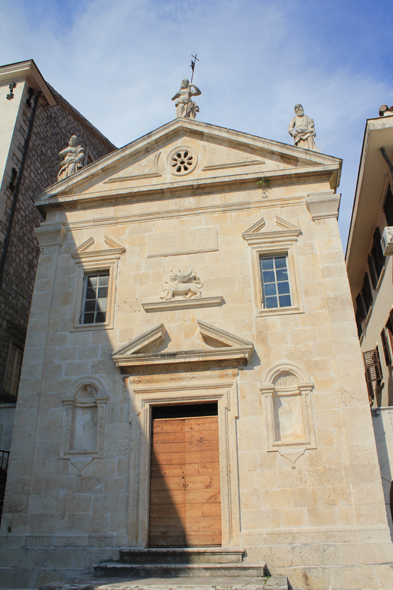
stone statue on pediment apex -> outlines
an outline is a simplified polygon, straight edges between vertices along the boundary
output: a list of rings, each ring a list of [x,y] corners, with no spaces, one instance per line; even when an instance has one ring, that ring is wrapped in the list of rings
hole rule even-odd
[[[176,108],[176,118],[182,117],[186,118],[195,119],[196,115],[199,111],[199,107],[190,97],[202,95],[199,88],[193,84],[190,84],[189,79],[182,79],[180,90],[176,93],[172,99],[172,101],[176,100],[175,104]]]
[[[72,135],[69,141],[69,145],[59,153],[60,158],[63,158],[59,164],[58,181],[62,180],[79,171],[83,166],[85,155],[85,149],[80,145],[78,145],[78,139],[76,135]]]
[[[189,299],[194,296],[201,298],[202,294],[201,290],[204,285],[199,277],[192,269],[187,272],[182,272],[179,268],[178,272],[171,270],[169,276],[166,278],[164,287],[160,298],[166,300],[174,299],[177,294]]]
[[[304,114],[304,110],[302,104],[298,104],[294,106],[295,115],[291,120],[288,129],[288,133],[293,137],[295,146],[315,151],[320,151],[316,146],[314,138],[316,136],[314,120]]]

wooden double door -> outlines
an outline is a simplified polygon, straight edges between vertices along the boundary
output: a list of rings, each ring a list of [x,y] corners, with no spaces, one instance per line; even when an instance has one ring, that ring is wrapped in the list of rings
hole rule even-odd
[[[220,546],[222,542],[219,455],[218,418],[217,415],[174,418],[152,419],[150,493],[149,547],[181,547]]]

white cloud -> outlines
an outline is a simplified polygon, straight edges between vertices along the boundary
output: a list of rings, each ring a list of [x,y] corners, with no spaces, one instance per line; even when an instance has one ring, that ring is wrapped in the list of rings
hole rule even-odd
[[[392,81],[385,78],[383,66],[372,71],[363,66],[359,56],[358,37],[345,49],[345,37],[352,23],[341,20],[340,38],[333,38],[334,24],[339,16],[331,11],[318,15],[309,1],[217,0],[188,3],[178,0],[88,0],[84,2],[52,3],[46,0],[38,11],[18,0],[12,4],[1,0],[0,48],[3,64],[33,57],[47,80],[117,145],[121,146],[175,117],[175,108],[170,99],[177,90],[182,78],[190,74],[190,54],[197,51],[200,61],[197,65],[194,82],[203,90],[199,100],[201,120],[289,143],[287,128],[295,103],[301,102],[316,124],[318,146],[323,152],[344,158],[342,182],[343,199],[340,216],[340,229],[345,243],[354,192],[365,119],[378,115],[379,105],[392,100]],[[377,34],[372,22],[357,17],[357,27],[364,26],[368,36]]]

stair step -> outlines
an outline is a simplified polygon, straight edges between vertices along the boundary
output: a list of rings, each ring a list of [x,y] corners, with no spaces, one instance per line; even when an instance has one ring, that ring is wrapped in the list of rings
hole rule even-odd
[[[270,577],[248,578],[214,578],[204,579],[192,577],[186,579],[182,578],[162,579],[153,578],[139,579],[133,579],[129,578],[122,581],[117,578],[84,578],[63,580],[62,582],[55,582],[49,583],[41,587],[41,590],[158,590],[288,590],[288,581],[286,576],[279,575],[275,575]]]
[[[264,576],[265,563],[252,564],[236,563],[223,564],[219,563],[213,564],[209,563],[197,564],[130,564],[115,562],[103,563],[93,566],[95,575],[100,577],[143,578],[163,578],[180,577],[184,578],[191,577],[203,578],[220,577],[228,577],[259,578]]]
[[[208,547],[206,548],[149,548],[145,549],[137,548],[129,548],[120,550],[120,562],[124,564],[179,564],[216,563],[222,564],[229,563],[241,563],[244,555],[244,549],[236,548],[218,548]]]

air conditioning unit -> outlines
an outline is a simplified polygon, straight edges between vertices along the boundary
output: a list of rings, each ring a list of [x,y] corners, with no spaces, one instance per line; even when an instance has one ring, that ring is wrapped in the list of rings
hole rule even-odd
[[[389,226],[384,228],[381,239],[381,244],[384,256],[389,256],[393,255],[393,227]]]

